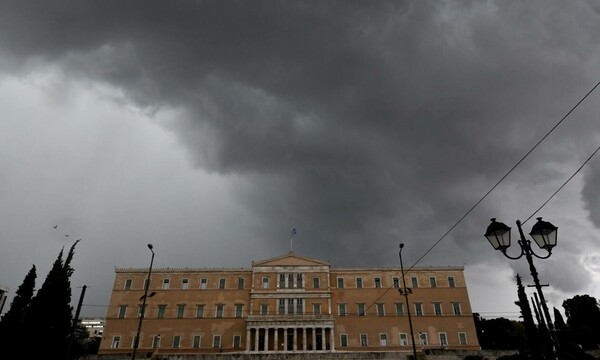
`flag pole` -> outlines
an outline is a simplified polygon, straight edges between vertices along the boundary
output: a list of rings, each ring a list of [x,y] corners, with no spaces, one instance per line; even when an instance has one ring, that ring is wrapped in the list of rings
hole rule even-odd
[[[296,233],[296,228],[292,228],[290,232],[290,253],[293,252],[293,238]]]

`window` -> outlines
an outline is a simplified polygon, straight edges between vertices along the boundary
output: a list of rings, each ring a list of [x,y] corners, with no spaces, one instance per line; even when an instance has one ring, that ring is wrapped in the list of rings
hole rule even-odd
[[[127,305],[120,305],[118,308],[118,313],[117,317],[120,318],[124,318],[126,317]]]
[[[365,310],[365,305],[364,303],[360,303],[358,304],[357,305],[357,312],[359,316],[364,316],[366,315]]]
[[[413,288],[417,288],[419,287],[418,282],[418,278],[416,276],[412,276],[411,279],[411,283]]]
[[[337,287],[340,288],[344,288],[344,278],[338,277],[337,280]]]
[[[145,308],[149,305],[141,306],[143,305],[139,305],[138,308],[137,317],[141,317],[143,313],[144,317],[145,315]]]
[[[221,346],[221,336],[219,335],[214,335],[213,338],[213,348],[220,348]]]
[[[445,347],[448,345],[447,336],[448,335],[444,332],[439,332],[438,335],[440,346],[444,348]]]
[[[461,303],[455,302],[452,303],[453,314],[456,315],[460,315],[462,314],[460,304]]]
[[[348,335],[344,333],[345,334],[340,334],[340,346],[343,347],[347,347],[348,345]]]
[[[170,285],[170,280],[169,278],[165,278],[164,280],[163,278],[162,289],[169,289]]]
[[[288,299],[288,306],[287,311],[288,309],[288,314],[294,314],[294,299]]]
[[[433,303],[434,313],[436,316],[440,316],[443,315],[442,312],[442,308],[441,303],[435,302],[437,303]]]
[[[287,287],[285,285],[285,281],[286,279],[285,274],[281,273],[280,275],[279,273],[279,288],[283,289],[283,288]]]
[[[194,335],[193,338],[192,343],[192,347],[195,348],[200,348],[201,342],[201,336],[197,335]]]
[[[184,289],[188,289],[189,287],[189,279],[185,278],[183,280],[182,278],[181,284],[181,288]]]
[[[408,346],[408,340],[407,333],[401,333],[399,334],[400,344],[402,346]]]
[[[387,334],[383,333],[381,333],[380,335],[379,333],[380,342],[380,346],[384,347],[387,346]]]
[[[464,332],[459,332],[458,334],[459,340],[459,344],[462,345],[467,345],[467,340],[466,333]]]
[[[360,342],[361,346],[368,346],[368,341],[367,334],[361,333],[360,336]]]
[[[143,290],[144,288],[144,290],[148,288],[148,290],[151,283],[151,281],[150,280],[146,278],[145,280],[144,278]]]
[[[394,288],[398,288],[400,287],[399,284],[399,279],[398,277],[394,277],[392,278],[393,286]]]
[[[233,347],[236,348],[241,348],[241,336],[239,335],[234,335],[233,340]]]
[[[313,314],[316,315],[320,315],[321,313],[321,305],[320,303],[317,303],[313,304]]]
[[[362,278],[358,277],[355,279],[356,283],[356,288],[363,288],[363,283]]]
[[[204,311],[205,305],[203,304],[198,304],[196,307],[196,318],[203,318],[204,316]]]
[[[159,348],[160,346],[160,342],[161,338],[160,335],[154,335],[152,341],[152,348]]]
[[[178,304],[177,307],[177,318],[183,318],[184,316],[185,304]]]
[[[263,277],[262,280],[262,288],[264,289],[268,289],[269,287],[269,277]]]
[[[290,288],[294,288],[294,275],[293,273],[289,273],[288,276],[288,282],[287,287]]]
[[[285,314],[285,299],[279,299],[279,301],[278,314],[282,315]]]
[[[430,285],[433,288],[437,287],[437,283],[436,278],[435,276],[431,276],[429,277]]]
[[[385,316],[384,305],[383,303],[377,303],[376,306],[377,312],[377,316]]]
[[[297,299],[296,309],[296,313],[299,314],[303,314],[303,299]]]
[[[157,318],[163,318],[165,317],[166,305],[162,304],[160,305],[158,305]]]
[[[428,340],[427,333],[420,332],[419,335],[420,343],[423,347],[424,346],[428,345]]]
[[[263,315],[268,315],[268,304],[261,304],[260,307],[260,314]]]
[[[119,336],[113,336],[111,344],[111,348],[119,348],[120,346],[121,337]]]
[[[318,277],[314,277],[313,280],[313,288],[320,288],[320,278]]]
[[[223,317],[224,309],[224,305],[222,304],[217,304],[215,313],[215,317],[217,318],[221,318]]]
[[[235,307],[235,317],[237,318],[241,318],[243,314],[243,304],[236,304]]]
[[[418,316],[423,316],[423,308],[421,303],[416,303],[414,304],[415,308],[415,314]]]
[[[125,280],[124,290],[130,290],[132,285],[132,279],[129,278]]]
[[[299,273],[297,274],[297,278],[296,287],[299,288],[304,288],[303,283],[303,274]]]
[[[182,336],[176,335],[172,337],[174,338],[173,339],[172,348],[178,348],[180,347],[181,337]]]
[[[382,284],[381,283],[381,279],[380,277],[376,277],[374,280],[375,286],[377,288],[381,288]]]
[[[219,281],[219,289],[225,289],[226,281],[226,279],[224,278],[220,278]]]
[[[449,276],[448,279],[448,286],[451,287],[455,287],[455,280],[453,276]]]
[[[208,279],[204,278],[200,280],[200,288],[203,289],[207,289]]]
[[[347,314],[346,308],[346,304],[342,303],[341,303],[339,304],[338,305],[338,312],[339,316],[346,316]]]
[[[396,313],[397,316],[403,316],[404,314],[403,307],[403,303],[395,303]]]
[[[244,278],[240,278],[242,277],[238,278],[238,289],[244,289]]]

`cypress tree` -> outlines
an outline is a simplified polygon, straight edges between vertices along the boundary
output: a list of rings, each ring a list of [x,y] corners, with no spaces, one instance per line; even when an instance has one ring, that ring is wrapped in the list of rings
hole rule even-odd
[[[9,309],[5,314],[0,321],[0,348],[7,348],[22,345],[26,338],[24,332],[24,316],[32,300],[34,292],[37,274],[35,265],[34,264],[25,277],[22,283],[17,290]]]
[[[25,332],[27,340],[35,339],[35,346],[28,346],[26,351],[32,357],[59,359],[65,357],[72,321],[71,290],[70,277],[73,272],[71,265],[75,247],[79,239],[71,247],[66,259],[63,261],[63,248],[60,252],[44,282],[33,299],[25,315]]]

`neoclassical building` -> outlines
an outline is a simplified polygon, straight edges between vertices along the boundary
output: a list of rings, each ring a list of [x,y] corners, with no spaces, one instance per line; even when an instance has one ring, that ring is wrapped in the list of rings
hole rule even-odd
[[[413,268],[404,275],[411,292],[408,305],[400,291],[402,284],[400,267],[370,268],[331,268],[328,262],[297,255],[291,251],[281,256],[253,262],[251,268],[160,268],[152,271],[138,349],[139,354],[191,354],[233,352],[242,353],[399,351],[412,351],[412,339],[407,313],[410,308],[416,348],[420,351],[435,349],[479,350],[463,267],[457,266]],[[117,269],[99,354],[116,354],[131,353],[138,327],[148,269]]]

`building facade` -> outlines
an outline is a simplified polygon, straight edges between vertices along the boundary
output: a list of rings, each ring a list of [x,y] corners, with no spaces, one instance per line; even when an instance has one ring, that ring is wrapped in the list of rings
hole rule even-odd
[[[408,305],[399,291],[402,287],[402,275],[399,267],[373,268],[331,268],[328,262],[300,256],[290,252],[279,257],[253,262],[251,268],[152,269],[143,323],[137,352],[147,354],[191,354],[233,352],[242,353],[402,351],[412,351],[412,338],[407,313],[410,308],[416,349],[420,351],[431,349],[479,350],[463,267],[415,267],[404,275],[411,292]],[[148,269],[117,269],[99,354],[114,354],[131,353],[138,327]]]

